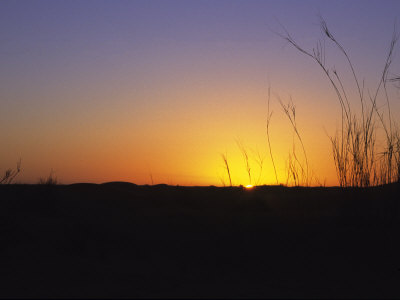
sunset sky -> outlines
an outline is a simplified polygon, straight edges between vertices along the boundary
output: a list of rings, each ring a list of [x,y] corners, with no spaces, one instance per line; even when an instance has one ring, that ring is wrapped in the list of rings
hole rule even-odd
[[[267,97],[269,84],[272,90],[270,137],[280,183],[286,181],[286,163],[294,136],[288,121],[279,105],[278,96],[286,102],[291,96],[296,107],[296,117],[313,172],[321,183],[336,186],[337,182],[329,138],[340,125],[340,107],[333,90],[317,65],[285,42],[276,32],[282,32],[281,23],[303,47],[310,50],[322,36],[318,16],[322,15],[337,38],[346,48],[360,78],[365,78],[366,87],[372,91],[376,88],[395,23],[400,32],[400,1],[250,1],[189,1],[150,0],[140,1],[2,1],[0,8],[0,172],[10,168],[21,158],[23,169],[16,182],[35,183],[53,171],[60,183],[126,181],[139,184],[220,185],[228,182],[220,153],[227,154],[234,184],[250,185],[245,165],[236,141],[241,141],[249,152],[253,178],[260,177],[254,154],[258,151],[266,159],[259,184],[275,184],[275,179],[266,140]],[[355,86],[343,58],[333,46],[326,49],[328,64],[341,71],[349,90]],[[400,89],[391,88],[393,112],[398,121],[400,113]],[[389,75],[400,74],[400,58],[396,55]],[[297,144],[296,148],[301,158],[301,148]]]

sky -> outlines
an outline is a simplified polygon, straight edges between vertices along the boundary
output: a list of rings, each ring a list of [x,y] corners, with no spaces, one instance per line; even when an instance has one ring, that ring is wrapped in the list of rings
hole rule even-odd
[[[331,86],[315,62],[298,52],[280,37],[284,27],[304,48],[310,50],[322,36],[319,24],[319,15],[325,19],[330,29],[347,50],[358,74],[365,82],[368,91],[376,88],[395,23],[399,29],[400,1],[255,1],[249,0],[189,1],[150,0],[140,1],[39,1],[2,1],[0,6],[0,172],[13,167],[20,158],[23,169],[16,182],[34,183],[52,173],[61,183],[127,181],[139,184],[220,185],[229,183],[221,154],[227,155],[233,183],[237,185],[276,183],[267,141],[266,128],[269,86],[271,90],[270,105],[270,142],[280,184],[286,182],[288,155],[294,144],[300,160],[304,160],[300,146],[277,99],[287,102],[291,97],[296,107],[296,121],[303,140],[310,167],[316,178],[314,184],[338,185],[329,137],[335,133],[340,122],[340,107]],[[327,62],[340,71],[349,90],[354,90],[354,83],[344,59],[334,47],[327,46]],[[400,92],[394,87],[391,91],[393,114],[398,120]],[[248,175],[239,144],[243,145],[249,155],[252,179]],[[395,56],[389,75],[400,74],[400,59]],[[258,156],[265,160],[260,173]]]

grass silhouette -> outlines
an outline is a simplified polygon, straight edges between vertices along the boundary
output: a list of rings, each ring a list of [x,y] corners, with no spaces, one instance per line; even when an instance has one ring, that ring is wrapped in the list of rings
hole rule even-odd
[[[15,169],[7,169],[4,173],[2,177],[0,177],[0,184],[11,184],[21,171],[21,158],[17,163]]]
[[[56,185],[58,182],[57,177],[55,177],[53,169],[52,171],[51,169],[50,173],[47,178],[39,178],[38,184],[43,185]]]
[[[284,104],[278,96],[279,103],[284,112],[288,119],[297,138],[301,145],[305,162],[304,164],[299,160],[296,154],[295,146],[295,142],[293,140],[292,146],[292,150],[289,154],[287,169],[288,172],[287,175],[286,183],[287,185],[291,180],[295,186],[303,185],[304,186],[310,186],[310,173],[307,155],[306,152],[303,141],[298,129],[296,119],[296,109],[291,97],[288,103]]]
[[[236,140],[237,145],[242,155],[245,165],[246,172],[248,176],[249,180],[249,184],[252,185],[253,181],[252,179],[252,175],[251,168],[249,160],[249,155],[247,150],[242,141],[238,140]]]
[[[347,51],[330,30],[325,20],[320,16],[320,27],[323,34],[343,56],[351,73],[356,94],[355,99],[350,98],[351,91],[344,86],[351,86],[351,82],[344,84],[341,73],[335,68],[327,65],[325,43],[319,40],[314,48],[309,51],[303,48],[281,24],[284,34],[277,33],[298,51],[311,59],[320,67],[335,93],[341,110],[340,121],[340,127],[334,135],[329,136],[338,182],[341,187],[365,187],[388,184],[400,181],[400,130],[392,115],[390,97],[388,91],[388,83],[400,83],[400,77],[396,76],[390,79],[388,75],[393,59],[394,52],[399,36],[394,28],[378,83],[376,89],[369,89],[358,75]],[[314,179],[317,184],[322,185],[310,168],[305,146],[296,121],[296,108],[291,97],[287,104],[277,95],[278,101],[294,132],[294,137],[286,165],[286,185],[303,186],[310,186]],[[266,134],[269,154],[271,161],[276,183],[279,183],[270,134],[272,112],[270,108],[271,90],[268,86]],[[245,171],[251,185],[255,179],[252,173],[249,152],[241,142],[236,141],[245,164]],[[253,156],[261,171],[255,184],[259,185],[262,181],[262,174],[264,159],[259,154]],[[224,164],[231,185],[231,173],[228,163],[227,157],[223,155]],[[297,155],[295,139],[300,143],[302,155]],[[377,137],[380,133],[384,137],[384,141],[378,143]],[[354,108],[355,102],[359,103],[360,111]],[[380,101],[384,102],[382,106],[377,105]],[[380,127],[384,130],[379,131]],[[400,85],[396,86],[400,89]]]
[[[226,172],[227,172],[228,177],[230,186],[232,186],[232,182],[230,168],[229,166],[227,154],[221,154],[221,156],[223,160]],[[224,182],[223,180],[223,185],[225,186]]]
[[[272,149],[270,138],[270,131],[269,131],[271,119],[272,117],[272,111],[270,111],[271,90],[270,86],[269,85],[268,89],[267,108],[267,114],[266,131],[268,146],[268,148],[272,164],[277,186],[279,183],[279,182],[277,174],[275,162]]]

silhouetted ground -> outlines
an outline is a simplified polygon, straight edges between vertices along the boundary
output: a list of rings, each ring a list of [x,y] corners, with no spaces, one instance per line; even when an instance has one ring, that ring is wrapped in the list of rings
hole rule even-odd
[[[150,186],[138,186],[127,183],[109,183],[101,185],[79,184],[64,186],[24,185],[0,185],[0,297],[70,297],[88,298],[157,297],[212,297],[277,298],[281,297],[332,298],[400,298],[400,219],[398,199],[399,189],[396,185],[364,189],[259,187],[252,190],[237,188]]]

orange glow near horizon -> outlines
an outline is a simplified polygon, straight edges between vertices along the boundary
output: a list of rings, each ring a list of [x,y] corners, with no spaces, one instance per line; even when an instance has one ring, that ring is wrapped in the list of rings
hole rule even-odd
[[[125,181],[140,184],[199,185],[230,186],[293,184],[287,181],[289,153],[295,150],[299,162],[305,163],[303,150],[288,120],[279,104],[279,98],[286,104],[291,97],[296,107],[296,122],[306,150],[312,185],[338,185],[330,139],[340,127],[341,116],[340,105],[332,88],[319,67],[292,47],[285,47],[285,41],[266,26],[276,27],[275,14],[280,15],[289,32],[307,49],[313,48],[321,33],[312,20],[316,6],[310,2],[298,4],[283,1],[253,2],[234,1],[217,1],[211,5],[198,1],[177,1],[159,6],[146,1],[133,1],[113,3],[101,2],[96,9],[84,1],[71,5],[65,2],[38,3],[34,4],[9,1],[0,11],[3,33],[0,54],[0,142],[0,174],[22,160],[22,171],[14,182],[35,183],[52,173],[60,183]],[[366,91],[375,87],[376,79],[381,76],[381,61],[385,56],[394,22],[387,15],[397,13],[397,3],[382,5],[382,20],[375,22],[361,14],[353,7],[339,25],[335,24],[337,4],[323,3],[329,24],[332,19],[332,28],[348,50],[361,79],[366,78]],[[335,47],[327,49],[328,64],[342,73],[344,85],[352,87],[354,80],[345,60],[334,51]],[[269,110],[273,112],[269,127],[271,150],[268,144],[266,129],[268,85],[272,90]],[[400,109],[399,93],[396,88],[391,108],[393,120],[398,120]],[[354,101],[356,112],[358,95],[355,89],[346,95]],[[236,142],[241,141],[248,154],[247,163]],[[221,155],[226,155],[229,173]],[[381,101],[376,106],[385,108],[386,102]],[[374,6],[369,1],[362,6]],[[342,7],[340,14],[347,13]],[[270,150],[275,164],[274,170]]]
[[[5,152],[6,148],[0,149],[3,158],[2,167],[13,167],[6,162],[15,162],[21,157],[23,170],[16,182],[35,183],[41,177],[45,177],[53,170],[60,183],[126,181],[139,184],[204,185],[229,186],[229,178],[220,153],[227,155],[232,185],[264,185],[287,184],[287,160],[294,143],[299,160],[305,163],[302,150],[286,117],[282,112],[276,100],[272,100],[271,107],[274,113],[270,125],[270,139],[278,180],[276,180],[266,136],[266,118],[265,87],[244,92],[241,86],[222,87],[218,98],[210,92],[197,97],[192,95],[197,93],[189,90],[172,101],[175,91],[171,90],[164,95],[169,100],[150,107],[137,108],[127,101],[121,101],[118,108],[108,109],[100,107],[91,111],[83,111],[73,108],[66,108],[46,121],[36,116],[29,131],[22,133],[21,129],[30,127],[28,122],[8,131],[8,143],[15,152]],[[326,133],[333,134],[337,125],[337,107],[334,99],[330,99],[330,105],[312,109],[313,119],[306,104],[303,109],[302,103],[308,103],[302,98],[293,98],[297,108],[297,122],[307,153],[312,179],[311,185],[337,185],[337,181],[329,138]],[[248,153],[251,173],[249,177],[243,156],[237,144],[237,140],[241,140]],[[241,105],[244,99],[253,99],[254,105]],[[261,156],[264,163],[261,170],[258,161]],[[118,99],[127,99],[128,95],[120,94]],[[195,104],[185,105],[186,98]],[[299,95],[306,95],[307,91],[299,90]],[[202,105],[203,99],[207,99],[207,105]]]
[[[51,136],[39,138],[40,143],[31,142],[29,150],[21,153],[23,171],[17,180],[21,182],[36,183],[39,177],[46,177],[52,168],[60,183],[87,182],[127,181],[139,184],[155,184],[164,183],[174,185],[229,185],[229,180],[220,153],[226,153],[230,169],[232,185],[250,185],[277,184],[269,154],[263,127],[264,123],[262,112],[256,119],[257,111],[232,110],[225,120],[218,116],[216,121],[198,111],[189,127],[184,121],[168,122],[167,115],[154,122],[152,126],[134,130],[127,120],[112,125],[99,123],[88,128],[64,128],[64,136],[57,135],[55,128]],[[285,184],[287,156],[291,147],[293,135],[283,115],[281,119],[276,118],[271,135],[272,148],[279,182]],[[325,154],[318,149],[309,148],[309,162],[328,170],[327,182],[334,184],[335,178],[333,162],[323,157],[329,154],[329,142],[322,140],[319,144],[314,141],[314,147],[325,147]],[[249,162],[251,169],[251,184],[243,157],[235,142],[236,138],[245,135],[247,139],[242,139],[249,153]],[[235,127],[228,116],[236,114],[243,125]],[[262,169],[258,166],[256,152],[265,160]],[[304,135],[304,139],[308,141],[313,140],[313,136]],[[9,156],[12,162],[16,157]],[[238,134],[233,135],[232,130]]]
[[[23,171],[16,181],[31,183],[37,182],[39,177],[46,177],[52,169],[61,183],[88,182],[100,183],[110,181],[126,181],[138,184],[205,185],[229,185],[229,179],[220,154],[226,153],[230,169],[232,184],[238,186],[272,184],[277,184],[268,148],[265,127],[266,108],[264,87],[255,92],[251,90],[244,93],[241,87],[230,86],[223,94],[225,101],[210,93],[202,95],[207,99],[207,105],[201,105],[203,97],[196,98],[191,90],[181,94],[174,102],[168,101],[150,107],[136,108],[127,101],[121,103],[118,109],[107,110],[102,108],[87,112],[69,108],[52,117],[49,124],[39,119],[31,122],[39,124],[32,128],[28,135],[21,135],[17,130],[9,132],[11,144],[20,150],[16,153],[4,153],[8,161],[15,161],[21,156]],[[307,152],[311,170],[319,176],[318,180],[329,185],[337,185],[333,161],[330,155],[330,142],[323,129],[324,124],[318,120],[308,119],[306,110],[298,109],[298,122]],[[295,139],[290,124],[275,101],[271,104],[274,112],[270,127],[270,138],[279,184],[286,184],[286,167],[288,155],[292,149],[294,140],[299,159],[303,160],[300,146]],[[246,165],[236,141],[241,140],[249,155],[249,162],[251,169],[251,182],[246,169]],[[244,99],[253,99],[257,105],[241,105]],[[260,156],[265,162],[261,170],[257,161]],[[187,106],[184,100],[189,98],[194,105]],[[176,91],[169,91],[171,100]],[[119,99],[127,99],[126,95],[120,94]],[[316,180],[312,185],[319,185]],[[325,118],[326,124],[330,119]]]

